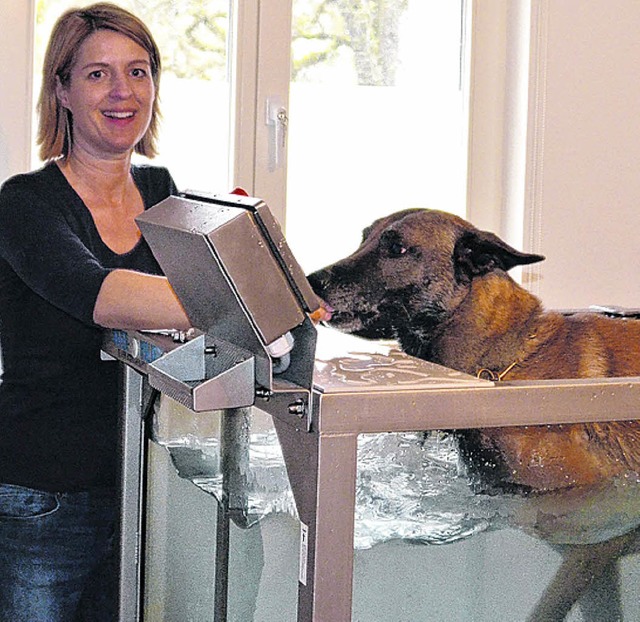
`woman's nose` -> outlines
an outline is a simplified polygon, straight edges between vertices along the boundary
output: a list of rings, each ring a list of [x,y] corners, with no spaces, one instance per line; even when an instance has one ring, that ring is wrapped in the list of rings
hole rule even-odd
[[[131,95],[132,91],[131,85],[128,78],[128,75],[123,73],[115,73],[112,79],[110,96],[116,99],[125,99]]]

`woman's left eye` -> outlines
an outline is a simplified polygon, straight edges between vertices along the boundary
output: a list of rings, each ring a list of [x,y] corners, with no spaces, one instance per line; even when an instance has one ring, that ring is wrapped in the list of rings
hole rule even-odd
[[[136,68],[131,71],[131,75],[135,77],[145,77],[147,74],[146,70],[145,70],[141,68]]]

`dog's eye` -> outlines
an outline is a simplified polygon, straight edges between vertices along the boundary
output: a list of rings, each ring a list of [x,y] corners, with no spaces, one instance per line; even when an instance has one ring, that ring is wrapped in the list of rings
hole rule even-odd
[[[383,232],[380,239],[382,248],[386,251],[387,257],[396,258],[402,257],[409,253],[413,252],[414,247],[409,248],[403,244],[402,238],[397,231],[388,230],[388,231]]]
[[[401,244],[397,242],[392,242],[388,248],[389,255],[392,257],[399,257],[407,253],[407,248]]]

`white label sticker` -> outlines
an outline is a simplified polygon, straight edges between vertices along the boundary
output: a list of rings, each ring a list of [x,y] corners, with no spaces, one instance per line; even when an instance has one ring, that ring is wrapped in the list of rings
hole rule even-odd
[[[307,584],[307,571],[308,549],[308,526],[300,521],[300,537],[299,560],[299,582],[306,586]]]

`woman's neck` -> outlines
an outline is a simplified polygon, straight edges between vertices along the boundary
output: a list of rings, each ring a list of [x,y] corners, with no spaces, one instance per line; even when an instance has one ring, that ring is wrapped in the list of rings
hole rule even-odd
[[[107,197],[124,192],[131,182],[130,177],[130,153],[121,158],[108,160],[95,158],[88,154],[74,151],[57,163],[59,167],[71,185],[78,190],[90,191],[94,195],[98,194]]]
[[[140,233],[134,219],[144,210],[143,200],[130,173],[130,158],[115,160],[97,160],[93,158],[82,158],[73,155],[59,162],[60,170],[91,214],[97,230],[103,242],[115,253],[121,254],[131,251],[139,241]]]

